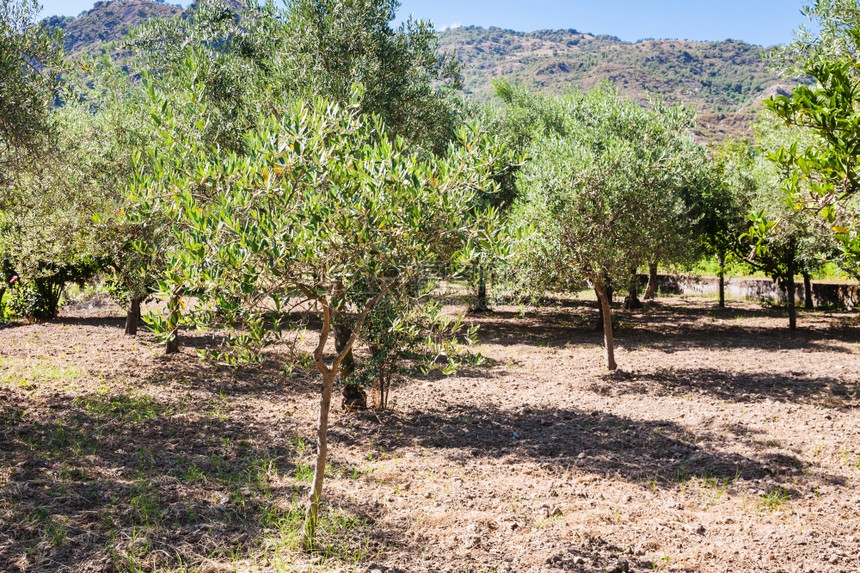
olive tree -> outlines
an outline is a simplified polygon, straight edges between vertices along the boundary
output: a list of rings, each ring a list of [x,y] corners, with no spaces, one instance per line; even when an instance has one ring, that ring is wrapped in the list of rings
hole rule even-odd
[[[690,211],[691,218],[695,223],[693,229],[696,239],[704,252],[717,258],[718,264],[719,295],[718,307],[725,308],[725,273],[727,258],[732,257],[744,257],[749,253],[744,253],[740,238],[749,228],[748,214],[750,210],[750,202],[755,195],[756,183],[754,176],[755,152],[748,144],[740,142],[727,142],[713,152],[713,156],[701,164],[695,178],[696,190]]]
[[[749,198],[748,230],[741,237],[742,247],[747,253],[745,260],[753,269],[762,271],[776,281],[785,296],[790,330],[797,328],[796,307],[796,278],[797,274],[808,275],[819,267],[835,251],[835,239],[825,220],[809,209],[804,209],[794,196],[785,192],[786,181],[792,180],[792,169],[781,162],[771,161],[778,149],[792,148],[802,150],[811,144],[809,134],[797,129],[787,128],[766,114],[756,125],[756,141],[751,172],[755,185]]]
[[[8,210],[21,204],[19,184],[25,173],[32,173],[42,167],[53,133],[50,118],[51,108],[57,95],[58,74],[63,62],[62,46],[59,36],[38,23],[39,3],[35,0],[0,0],[0,266],[3,270],[0,288],[0,308],[8,286],[20,287],[18,265],[9,249],[18,247],[19,232],[23,229],[15,214]],[[34,301],[39,307],[48,300]],[[43,295],[50,289],[45,286]],[[34,283],[27,281],[30,289]]]
[[[602,314],[607,369],[617,368],[614,351],[610,301],[606,291],[609,282],[626,282],[653,251],[654,243],[678,228],[685,208],[680,197],[671,191],[683,175],[685,164],[675,143],[682,130],[684,110],[667,108],[657,111],[649,111],[636,104],[622,100],[614,90],[604,87],[585,94],[575,92],[560,98],[548,98],[517,90],[511,93],[510,104],[542,109],[532,127],[536,132],[527,151],[531,159],[524,167],[520,176],[522,195],[512,216],[512,226],[534,230],[521,244],[517,258],[521,276],[533,285],[569,289],[586,280],[595,288]]]
[[[474,210],[476,194],[492,184],[487,168],[493,161],[493,146],[486,138],[464,131],[461,142],[442,157],[421,159],[408,151],[402,139],[389,139],[381,122],[361,116],[357,106],[345,107],[318,99],[310,103],[299,103],[267,120],[248,136],[248,154],[220,156],[199,150],[193,158],[164,159],[151,175],[142,175],[134,183],[152,197],[172,197],[177,244],[182,247],[171,254],[168,272],[160,283],[162,297],[174,297],[179,289],[193,290],[200,304],[189,317],[201,324],[241,328],[232,341],[249,345],[262,344],[282,327],[278,313],[288,304],[302,303],[319,317],[319,329],[312,361],[322,380],[317,440],[317,459],[305,526],[305,541],[312,543],[321,499],[328,448],[327,429],[334,384],[370,315],[383,298],[427,280],[448,262],[471,250],[481,225]],[[348,340],[331,355],[329,346],[335,320],[346,312],[354,315]]]
[[[11,183],[17,170],[32,164],[44,147],[50,131],[49,113],[57,95],[58,75],[63,59],[61,40],[57,34],[51,32],[38,22],[39,6],[37,0],[0,0],[0,190]]]

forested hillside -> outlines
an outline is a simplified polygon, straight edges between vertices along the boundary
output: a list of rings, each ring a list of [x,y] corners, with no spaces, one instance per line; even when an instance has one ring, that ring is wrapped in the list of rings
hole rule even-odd
[[[646,40],[630,43],[608,35],[594,35],[573,30],[545,30],[526,33],[492,27],[488,29],[470,26],[441,31],[440,44],[444,51],[455,52],[463,64],[464,91],[480,101],[492,99],[492,79],[502,77],[546,93],[559,94],[572,84],[588,90],[607,79],[624,94],[641,103],[647,103],[649,97],[660,96],[673,103],[681,102],[694,106],[698,112],[697,131],[703,137],[719,139],[728,134],[744,136],[762,98],[779,93],[787,93],[796,82],[769,69],[762,55],[767,49],[740,41],[698,42],[683,40]],[[65,49],[73,55],[104,42],[121,39],[132,26],[151,18],[171,17],[182,12],[180,7],[150,0],[119,0],[112,2],[97,2],[93,9],[76,17],[53,17],[46,19],[49,24],[63,29]]]
[[[65,51],[69,53],[77,54],[88,48],[92,48],[103,42],[119,40],[126,35],[130,28],[152,18],[165,18],[175,16],[183,11],[181,7],[150,0],[124,0],[111,2],[100,1],[95,3],[94,8],[75,17],[52,16],[46,19],[47,26],[63,29]]]
[[[767,49],[740,41],[698,42],[683,40],[646,40],[630,43],[608,35],[593,35],[572,30],[547,30],[525,33],[491,27],[487,29],[472,26],[445,30],[439,35],[442,49],[455,52],[463,64],[464,86],[466,92],[483,101],[490,99],[493,93],[492,80],[501,76],[545,93],[560,94],[572,84],[587,90],[607,80],[627,96],[641,103],[647,103],[650,96],[660,96],[673,103],[682,102],[695,107],[699,115],[699,129],[702,134],[744,133],[764,97],[788,91],[797,82],[778,76],[761,57]]]

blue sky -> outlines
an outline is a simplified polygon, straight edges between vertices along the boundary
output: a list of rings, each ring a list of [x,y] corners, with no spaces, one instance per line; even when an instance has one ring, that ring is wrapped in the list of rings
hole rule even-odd
[[[495,26],[523,31],[551,28],[574,28],[583,32],[613,35],[627,41],[649,38],[672,38],[708,41],[723,40],[728,38],[766,45],[788,42],[793,38],[792,31],[806,20],[799,11],[806,2],[802,0],[605,0],[599,2],[589,0],[401,0],[400,20],[412,15],[419,18],[432,20],[438,28],[461,25]],[[93,6],[93,0],[42,0],[45,15],[75,15]]]

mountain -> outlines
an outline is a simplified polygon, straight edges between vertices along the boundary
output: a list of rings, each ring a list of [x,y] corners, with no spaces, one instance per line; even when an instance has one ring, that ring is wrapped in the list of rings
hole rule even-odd
[[[100,43],[118,40],[125,36],[130,28],[152,18],[168,18],[184,12],[182,7],[149,0],[116,0],[114,1],[97,1],[91,10],[83,12],[77,17],[52,16],[43,20],[48,27],[62,29],[64,38],[64,46],[67,53],[77,55],[86,49],[96,48]]]
[[[697,42],[682,40],[644,40],[632,43],[610,36],[584,33],[573,30],[547,30],[525,33],[491,27],[487,29],[472,26],[445,30],[440,33],[440,49],[456,53],[463,65],[465,92],[480,101],[489,101],[493,95],[492,79],[503,76],[539,91],[559,94],[574,85],[587,90],[604,81],[609,81],[628,97],[645,105],[653,95],[672,103],[681,102],[696,107],[698,114],[698,135],[704,139],[722,139],[728,135],[743,136],[748,134],[749,124],[755,118],[762,99],[776,93],[787,93],[797,82],[782,78],[770,69],[761,57],[767,49],[739,41]],[[66,51],[74,55],[103,42],[121,39],[131,27],[151,18],[166,18],[182,13],[181,7],[154,0],[114,0],[97,2],[93,8],[76,17],[53,17],[46,19],[47,25],[63,29]],[[231,6],[239,6],[240,0],[228,0]]]
[[[650,97],[659,96],[672,103],[681,102],[698,109],[699,135],[705,138],[721,138],[727,135],[744,136],[764,97],[789,91],[797,82],[782,78],[769,68],[762,58],[765,48],[738,41],[700,42],[681,40],[646,40],[630,43],[611,36],[582,33],[575,30],[545,30],[527,33],[496,28],[462,27],[440,32],[440,47],[446,51],[455,51],[463,66],[464,90],[480,101],[488,101],[493,94],[492,80],[500,76],[539,91],[559,94],[573,86],[588,90],[603,81],[609,81],[626,96],[646,105]]]

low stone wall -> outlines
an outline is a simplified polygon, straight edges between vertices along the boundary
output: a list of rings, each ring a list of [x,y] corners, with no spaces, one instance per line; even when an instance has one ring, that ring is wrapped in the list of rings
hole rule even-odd
[[[769,279],[744,278],[740,279],[726,279],[725,292],[727,298],[767,301],[782,303],[786,300],[784,294],[775,282]],[[821,306],[850,309],[860,306],[860,291],[857,284],[845,283],[833,283],[812,281],[813,302],[816,307]],[[662,292],[719,296],[719,280],[715,277],[703,277],[676,275],[658,275],[658,289]],[[806,302],[803,282],[795,282],[797,306],[801,306]],[[643,276],[645,283],[648,276]]]

